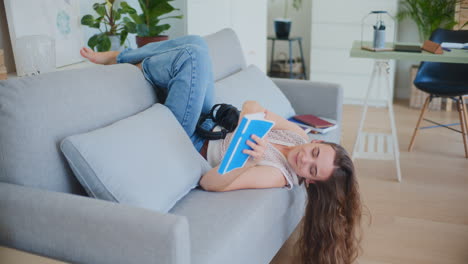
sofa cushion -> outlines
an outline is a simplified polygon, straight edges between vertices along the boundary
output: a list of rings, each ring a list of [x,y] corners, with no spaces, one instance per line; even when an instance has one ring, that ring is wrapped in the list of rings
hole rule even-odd
[[[77,178],[91,197],[137,206],[162,212],[166,212],[181,198],[197,185],[200,178],[210,167],[193,146],[191,141],[181,126],[167,107],[158,104],[138,114],[117,122],[109,126],[90,132],[65,138],[60,146]]]
[[[272,80],[262,72],[259,68],[254,65],[251,65],[245,69],[222,80],[218,81],[215,85],[216,103],[229,103],[241,109],[243,103],[247,100],[254,100],[259,102],[265,108],[283,117],[288,118],[296,114],[288,100],[278,87],[274,84]]]
[[[84,132],[108,125],[123,118],[133,115],[153,105],[156,101],[154,90],[147,82],[137,67],[126,64],[107,66],[94,66],[83,69],[57,72],[30,77],[17,78],[4,81],[0,81],[0,181],[56,191],[80,194],[86,194],[69,169],[60,151],[59,146],[60,141],[67,136]]]
[[[248,264],[269,263],[272,258],[291,234],[303,216],[306,196],[305,189],[301,186],[289,191],[283,188],[248,190],[241,190],[219,193],[202,191],[197,189],[192,191],[175,205],[169,212],[178,215],[186,216],[190,226],[191,254],[191,264],[233,264],[242,263]]]
[[[240,42],[235,32],[231,28],[226,28],[217,32],[204,37],[208,45],[213,67],[213,76],[215,81],[217,81],[224,78],[245,68],[246,68],[246,61],[241,46]]]

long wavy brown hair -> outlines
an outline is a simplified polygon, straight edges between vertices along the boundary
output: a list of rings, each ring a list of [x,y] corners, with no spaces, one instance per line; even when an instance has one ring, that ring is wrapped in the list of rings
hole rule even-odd
[[[321,182],[317,182],[306,187],[308,198],[300,237],[297,243],[298,255],[301,264],[350,264],[355,261],[361,250],[360,244],[362,231],[361,230],[361,224],[362,207],[357,180],[356,180],[353,162],[344,148],[334,143],[325,142],[321,144],[329,144],[335,151],[335,155],[334,162],[335,168],[329,179]]]

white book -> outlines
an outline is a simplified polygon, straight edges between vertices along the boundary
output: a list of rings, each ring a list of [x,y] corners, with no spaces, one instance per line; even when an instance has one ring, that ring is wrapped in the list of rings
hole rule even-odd
[[[462,43],[446,42],[442,42],[441,45],[442,48],[460,49],[468,49],[468,43]]]

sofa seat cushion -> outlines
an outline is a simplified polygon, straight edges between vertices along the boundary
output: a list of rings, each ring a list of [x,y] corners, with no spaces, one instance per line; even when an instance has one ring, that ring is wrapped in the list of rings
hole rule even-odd
[[[215,83],[215,87],[216,103],[228,103],[233,105],[240,109],[246,100],[254,100],[259,102],[265,108],[285,118],[288,118],[296,114],[288,100],[278,87],[273,82],[270,78],[257,67],[253,65],[251,65],[243,70]]]
[[[191,141],[181,126],[167,107],[157,104],[147,110],[103,128],[83,134],[68,137],[61,143],[61,148],[77,178],[91,197],[137,206],[162,212],[166,212],[181,198],[197,185],[200,178],[210,167],[193,146]]]
[[[174,214],[186,216],[189,222],[191,244],[192,264],[245,263],[269,263],[270,259],[263,259],[267,256],[273,257],[290,235],[303,216],[305,201],[305,192],[303,187],[297,187],[290,191],[278,188],[270,189],[244,190],[216,193],[195,189],[175,205],[170,212]]]

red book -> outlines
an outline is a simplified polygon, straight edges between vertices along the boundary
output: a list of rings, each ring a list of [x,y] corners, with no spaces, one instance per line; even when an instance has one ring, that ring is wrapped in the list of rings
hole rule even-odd
[[[298,115],[291,117],[294,119],[298,121],[316,128],[326,128],[334,126],[336,124],[331,123],[316,116],[309,114],[307,115]]]

